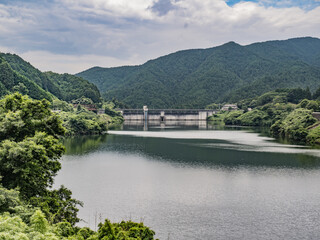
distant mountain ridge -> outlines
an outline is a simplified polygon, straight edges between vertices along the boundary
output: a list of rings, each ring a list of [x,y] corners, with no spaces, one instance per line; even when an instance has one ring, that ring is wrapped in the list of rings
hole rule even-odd
[[[101,96],[99,91],[95,85],[80,77],[69,74],[59,74],[51,72],[42,72],[34,67],[29,63],[23,60],[22,58],[15,54],[4,53],[0,53],[0,96],[15,91],[21,91],[29,95],[35,99],[40,99],[44,98],[51,100],[53,96],[65,101],[69,101],[80,98],[83,96],[89,98],[96,103],[101,101]]]
[[[251,44],[246,46],[242,46],[234,42],[230,42],[220,46],[206,49],[196,49],[180,51],[152,60],[138,66],[128,66],[109,68],[93,67],[76,75],[88,80],[96,85],[106,99],[116,98],[129,106],[140,108],[144,105],[154,108],[201,108],[213,102],[236,102],[242,99],[256,96],[266,92],[279,88],[309,87],[312,91],[320,86],[320,39],[308,37],[277,41],[271,41]]]

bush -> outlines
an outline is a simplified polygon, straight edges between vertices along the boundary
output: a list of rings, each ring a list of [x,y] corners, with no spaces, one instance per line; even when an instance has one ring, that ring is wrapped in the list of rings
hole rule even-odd
[[[264,120],[266,120],[268,118],[268,114],[266,112],[258,110],[254,110],[245,113],[238,117],[236,120],[240,125],[249,126],[260,126],[265,125]]]
[[[237,120],[238,117],[242,115],[242,111],[232,111],[230,112],[226,115],[224,119],[224,123],[227,125],[237,125],[239,122]]]
[[[290,139],[296,141],[294,142],[304,143],[306,142],[306,138],[308,134],[307,127],[308,127],[314,124],[314,123],[318,121],[311,115],[312,111],[305,109],[299,108],[291,112],[282,122],[278,121],[273,125],[271,127],[271,132],[274,136],[279,137],[279,136],[283,137],[287,137]]]
[[[320,126],[318,126],[310,130],[306,138],[307,139],[307,143],[311,145],[320,144]]]

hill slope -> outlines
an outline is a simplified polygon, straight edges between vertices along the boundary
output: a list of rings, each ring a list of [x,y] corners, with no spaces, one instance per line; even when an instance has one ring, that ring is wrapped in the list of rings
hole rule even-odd
[[[99,89],[107,99],[116,98],[131,106],[140,108],[144,105],[154,108],[200,108],[213,102],[220,102],[224,101],[235,102],[244,98],[253,97],[277,88],[296,87],[310,87],[311,90],[320,87],[320,39],[307,37],[278,41],[272,41],[244,46],[231,42],[218,47],[206,49],[198,49],[181,51],[149,61],[139,66],[128,66],[112,68],[105,68],[95,67],[82,72],[77,75],[97,85]]]
[[[11,92],[19,91],[20,92],[24,94],[28,94],[31,97],[35,99],[42,99],[44,98],[48,100],[52,100],[52,95],[48,92],[43,89],[33,81],[22,75],[13,70],[6,60],[0,57],[0,96],[3,96]]]
[[[74,99],[80,98],[83,96],[92,99],[94,103],[100,102],[101,95],[99,91],[95,85],[80,77],[68,74],[60,74],[49,72],[44,73],[34,67],[29,63],[25,61],[17,55],[13,54],[8,54],[0,53],[0,57],[5,64],[9,66],[13,74],[21,76],[19,77],[24,77],[24,81],[32,82],[32,84],[36,85],[38,90],[41,89],[41,91],[53,94],[58,98],[65,101],[70,101]],[[0,74],[9,69],[0,69]],[[30,95],[30,91],[29,93],[30,96],[37,99],[36,97]],[[17,81],[21,82],[22,80]]]

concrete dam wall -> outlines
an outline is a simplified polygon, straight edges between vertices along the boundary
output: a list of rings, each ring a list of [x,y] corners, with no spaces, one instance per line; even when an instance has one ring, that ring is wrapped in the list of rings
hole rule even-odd
[[[144,109],[126,109],[120,110],[125,120],[132,121],[130,120],[149,121],[186,121],[193,120],[202,121],[206,121],[209,116],[215,114],[215,110],[193,109],[152,109],[148,110],[145,106]]]

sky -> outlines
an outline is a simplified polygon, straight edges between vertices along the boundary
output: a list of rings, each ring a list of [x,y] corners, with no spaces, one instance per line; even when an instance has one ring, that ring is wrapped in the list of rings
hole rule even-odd
[[[8,52],[17,54],[37,68],[43,71],[52,71],[60,73],[77,73],[94,66],[111,67],[126,65],[137,65],[161,56],[184,49],[205,48],[217,46],[232,41],[244,45],[256,42],[272,40],[281,40],[291,38],[309,36],[320,38],[320,0],[245,0],[241,1],[237,0],[0,0],[0,52]]]

